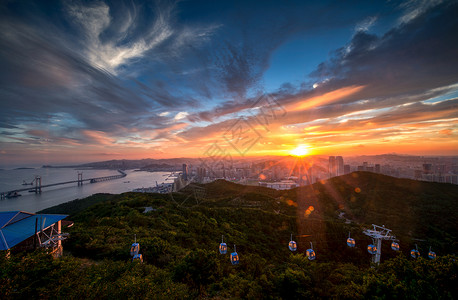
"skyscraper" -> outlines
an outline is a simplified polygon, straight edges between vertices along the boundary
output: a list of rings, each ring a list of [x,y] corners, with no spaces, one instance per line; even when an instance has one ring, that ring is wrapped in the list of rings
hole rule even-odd
[[[183,167],[182,174],[182,179],[185,180],[189,180],[187,179],[188,175],[188,169],[187,164],[183,164],[182,167]]]
[[[381,171],[381,169],[380,164],[375,164],[375,171],[376,173],[380,173]]]
[[[334,177],[336,174],[336,161],[334,156],[329,156],[329,177]]]
[[[337,175],[339,176],[344,174],[344,164],[343,157],[341,156],[336,156],[335,160],[337,169]]]

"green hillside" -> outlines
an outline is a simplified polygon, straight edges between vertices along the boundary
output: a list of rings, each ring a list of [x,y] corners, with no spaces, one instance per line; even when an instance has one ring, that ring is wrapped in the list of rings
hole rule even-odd
[[[95,298],[99,299],[128,298],[179,299],[211,298],[217,299],[240,298],[258,299],[349,298],[433,298],[456,299],[458,295],[455,288],[457,282],[458,262],[450,254],[456,252],[456,211],[453,207],[458,191],[456,186],[403,180],[370,173],[358,172],[309,186],[286,191],[277,191],[265,188],[239,185],[221,180],[205,185],[189,185],[186,189],[172,195],[129,193],[118,195],[100,194],[47,209],[45,213],[66,213],[76,225],[65,230],[71,234],[64,244],[65,254],[63,258],[55,260],[39,252],[13,255],[10,259],[0,256],[0,289],[4,299],[31,298]],[[396,253],[390,249],[388,243],[382,248],[382,263],[374,269],[370,267],[370,257],[365,248],[370,241],[361,231],[372,223],[385,225],[397,235],[404,253]],[[222,255],[217,251],[222,235],[231,253],[235,243],[241,264],[232,266],[228,254]],[[140,251],[145,259],[143,264],[130,262],[129,250],[135,235],[140,245]],[[415,261],[409,258],[408,253],[414,242],[418,243],[423,257]],[[318,259],[310,262],[304,254],[312,241]],[[432,245],[439,257],[434,262],[425,258],[428,245]],[[298,252],[291,253],[287,247],[291,232],[298,245]],[[357,248],[351,249],[345,245],[349,230],[357,242]],[[144,213],[145,207],[151,207],[151,211]]]
[[[458,253],[458,210],[456,206],[458,202],[458,185],[434,183],[403,179],[367,172],[356,172],[343,176],[337,177],[309,186],[289,191],[286,195],[298,204],[298,217],[299,231],[303,234],[310,234],[315,236],[317,243],[321,243],[325,251],[334,251],[350,255],[349,251],[354,249],[347,249],[343,241],[347,238],[349,231],[363,249],[371,240],[362,234],[363,228],[369,228],[371,224],[384,225],[392,231],[399,241],[402,251],[407,254],[417,244],[421,252],[426,253],[430,246],[436,253],[445,254]],[[383,250],[383,257],[389,258],[395,255],[386,241]],[[345,258],[326,252],[326,258],[341,260]],[[309,214],[305,213],[309,206],[313,206],[314,210]]]

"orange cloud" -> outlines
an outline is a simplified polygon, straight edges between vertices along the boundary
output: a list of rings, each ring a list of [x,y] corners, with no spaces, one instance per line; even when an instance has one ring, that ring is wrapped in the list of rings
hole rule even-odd
[[[439,133],[443,135],[452,135],[453,131],[449,129],[442,129],[444,130],[440,130]]]
[[[111,145],[115,143],[115,139],[108,137],[105,132],[100,131],[88,130],[84,130],[82,133],[91,140],[99,144],[104,145]]]
[[[319,96],[312,97],[302,101],[292,108],[289,108],[289,110],[294,111],[304,110],[315,107],[327,104],[334,101],[344,98],[357,93],[362,90],[366,86],[351,86],[334,90],[336,91],[329,92]]]

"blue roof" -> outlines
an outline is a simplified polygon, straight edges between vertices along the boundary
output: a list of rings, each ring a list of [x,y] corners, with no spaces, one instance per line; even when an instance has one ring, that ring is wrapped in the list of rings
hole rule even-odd
[[[30,213],[29,213],[21,211],[10,211],[8,212],[4,212],[0,213],[0,228],[2,228],[8,225],[9,224],[19,221],[32,215],[34,214]]]
[[[14,211],[12,212],[0,212],[0,250],[6,250],[20,243],[30,237],[34,235],[42,229],[45,229],[55,223],[67,217],[67,215],[39,214],[35,214],[19,211]],[[37,231],[35,231],[36,221],[37,219]]]
[[[7,224],[17,213],[18,212],[4,212],[0,214],[0,228],[4,228],[2,227]]]

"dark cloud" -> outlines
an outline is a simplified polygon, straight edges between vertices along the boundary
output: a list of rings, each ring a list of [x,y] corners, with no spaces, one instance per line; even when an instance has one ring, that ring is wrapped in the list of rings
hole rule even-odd
[[[458,3],[447,2],[430,8],[407,23],[401,24],[380,37],[363,32],[357,32],[347,46],[337,50],[332,59],[319,65],[311,75],[319,81],[330,79],[324,86],[331,88],[356,84],[369,86],[364,97],[375,97],[416,93],[456,83],[458,79],[458,58],[456,54],[458,50],[458,21],[456,17],[458,13]]]
[[[457,83],[458,51],[458,22],[456,18],[458,11],[457,4],[447,3],[424,10],[407,23],[402,23],[381,37],[362,31],[356,32],[349,44],[335,51],[333,57],[328,61],[321,63],[310,76],[324,83],[315,90],[306,89],[298,92],[288,84],[273,95],[284,105],[296,102],[350,85],[361,85],[366,86],[361,92],[338,100],[333,103],[299,112],[289,112],[287,122],[291,124],[307,122],[315,119],[336,117],[359,110],[385,108],[424,100],[441,95],[454,88],[445,86]],[[212,110],[198,113],[189,117],[192,121],[199,120],[209,121],[227,114],[233,114],[250,107],[252,101],[248,100],[242,103],[228,101]],[[444,104],[433,107],[417,103],[418,108],[424,112],[441,108]]]
[[[0,112],[3,120],[10,120],[10,124],[14,124],[14,120],[19,116],[33,116],[38,120],[42,118],[46,119],[54,113],[67,112],[88,126],[103,126],[102,118],[112,114],[117,118],[122,119],[122,115],[140,111],[148,104],[128,89],[124,88],[120,82],[105,72],[88,65],[79,54],[58,45],[53,44],[30,28],[16,24],[2,22],[1,26],[4,32],[9,32],[0,36],[0,43],[2,44],[0,64],[7,72],[2,72],[1,89],[2,99]]]
[[[211,53],[216,67],[214,74],[223,86],[223,91],[240,104],[249,96],[249,91],[254,92],[264,89],[262,80],[262,76],[269,67],[270,60],[273,53],[281,44],[301,34],[309,34],[324,29],[336,28],[350,24],[368,8],[362,3],[359,11],[352,10],[348,5],[332,3],[307,3],[308,7],[301,6],[305,3],[287,2],[281,3],[264,2],[261,11],[258,6],[251,3],[244,3],[228,16],[229,22],[221,29],[223,38],[212,45],[215,50]]]
[[[6,17],[0,21],[1,34],[0,39],[0,93],[2,100],[0,104],[0,117],[4,128],[14,128],[19,125],[47,127],[51,125],[60,127],[61,135],[73,130],[86,129],[113,132],[122,127],[142,126],[141,120],[151,118],[151,112],[196,106],[196,101],[180,92],[172,94],[173,87],[156,85],[140,87],[140,93],[130,82],[115,76],[108,70],[102,68],[104,61],[100,61],[101,65],[93,64],[87,51],[93,41],[88,40],[81,28],[69,35],[69,28],[58,28],[46,19],[24,19],[7,16],[11,11],[4,10],[2,15]],[[115,40],[114,48],[102,49],[100,58],[104,58],[105,52],[110,50],[122,52],[117,47],[137,42],[141,37],[141,32],[152,26],[154,30],[148,32],[150,41],[168,29],[167,16],[160,15],[153,21],[144,22],[146,15],[141,6],[132,6],[131,2],[128,6],[128,17],[120,12],[121,6],[111,7],[109,11],[113,20],[100,37],[100,46]],[[83,20],[87,19],[88,30],[97,25],[96,20],[89,18],[91,14],[78,5],[73,13]],[[54,116],[64,113],[66,120],[52,124]],[[155,7],[163,14],[171,14],[172,7]],[[105,8],[100,2],[92,14],[100,13],[97,9]],[[154,128],[155,124],[150,122],[145,127]],[[67,25],[75,25],[68,18]],[[144,15],[141,19],[136,13]],[[65,11],[68,7],[59,7]],[[74,40],[75,35],[81,37]]]
[[[166,110],[171,108],[176,110],[178,107],[193,107],[197,106],[198,101],[192,97],[183,94],[179,95],[172,95],[173,88],[166,82],[162,81],[157,81],[153,84],[147,85],[135,79],[134,81],[140,88],[141,93],[153,101],[160,105],[161,110]],[[177,92],[180,93],[180,91]]]

